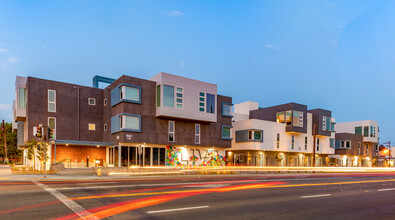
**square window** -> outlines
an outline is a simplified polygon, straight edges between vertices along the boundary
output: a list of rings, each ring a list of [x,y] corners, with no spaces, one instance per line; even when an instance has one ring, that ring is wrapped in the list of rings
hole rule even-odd
[[[125,99],[133,101],[140,101],[140,89],[138,87],[126,86],[122,86],[121,85],[120,90],[121,99]]]
[[[204,97],[200,97],[199,100],[199,101],[204,102],[205,100],[205,98]]]
[[[204,112],[204,108],[199,108],[200,113],[201,112]]]
[[[177,87],[177,92],[183,92],[183,89],[179,87]]]
[[[182,109],[182,104],[177,104],[176,107]]]
[[[96,103],[95,99],[93,98],[89,98],[88,100],[88,104],[91,105],[95,105]]]
[[[91,131],[95,131],[95,124],[93,123],[89,123],[89,130]]]
[[[199,96],[204,97],[205,95],[205,93],[201,92],[200,91]]]
[[[182,103],[182,99],[177,98],[176,102],[177,100],[177,103]]]
[[[183,97],[182,93],[177,93],[177,98],[182,98]]]
[[[123,115],[121,117],[120,115],[121,123],[121,129],[127,129],[139,131],[140,129],[140,118],[139,116]]]

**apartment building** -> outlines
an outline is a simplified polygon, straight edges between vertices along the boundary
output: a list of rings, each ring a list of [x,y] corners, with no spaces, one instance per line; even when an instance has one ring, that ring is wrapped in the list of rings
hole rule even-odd
[[[316,155],[316,166],[323,166],[328,164],[328,155],[334,154],[335,140],[334,128],[335,120],[332,116],[331,111],[320,109],[308,110],[306,105],[291,103],[269,107],[260,108],[258,103],[254,102],[246,102],[234,105],[234,115],[233,132],[235,137],[232,141],[232,148],[227,151],[227,164],[232,165],[269,166],[312,166],[313,162],[314,144],[314,128],[316,137],[315,151]]]
[[[336,146],[335,155],[331,156],[337,161],[334,162],[338,166],[345,166],[349,167],[354,166],[358,166],[369,167],[377,163],[379,148],[379,131],[378,122],[370,120],[365,120],[363,121],[357,121],[351,122],[339,123],[335,125],[336,135]]]
[[[231,147],[231,130],[232,120],[231,116],[232,97],[217,95],[217,85],[165,73],[159,73],[149,80],[124,75],[117,79],[94,76],[92,87],[78,85],[30,77],[16,77],[16,95],[13,112],[14,126],[18,134],[18,146],[23,147],[30,139],[37,139],[33,135],[33,128],[41,124],[46,125],[55,130],[55,138],[49,142],[51,146],[48,152],[51,163],[59,162],[64,163],[66,167],[119,166],[131,166],[135,165],[148,166],[214,165],[213,160],[217,162],[223,160],[225,149]],[[32,161],[27,160],[27,151],[24,150],[24,163],[31,165]],[[104,89],[98,88],[99,83],[109,84]]]

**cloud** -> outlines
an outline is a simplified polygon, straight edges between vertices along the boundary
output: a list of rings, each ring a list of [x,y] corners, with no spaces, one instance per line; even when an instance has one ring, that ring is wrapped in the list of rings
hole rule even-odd
[[[6,61],[11,64],[14,64],[18,62],[18,59],[17,59],[13,57],[10,58]]]
[[[7,52],[7,49],[4,48],[0,48],[0,53]]]
[[[11,110],[11,105],[8,104],[0,103],[0,110]]]
[[[166,15],[172,17],[180,17],[184,15],[184,13],[179,11],[174,10],[172,11],[166,12]]]
[[[280,50],[281,48],[274,46],[270,44],[266,44],[265,47],[276,50]]]

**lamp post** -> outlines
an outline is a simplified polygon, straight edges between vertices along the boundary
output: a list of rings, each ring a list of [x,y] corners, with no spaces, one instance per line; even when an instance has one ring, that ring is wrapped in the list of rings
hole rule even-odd
[[[387,152],[388,154],[388,167],[390,167],[391,155],[391,148],[390,141],[386,143],[383,144],[388,144],[388,149],[386,150],[384,150],[385,155]]]

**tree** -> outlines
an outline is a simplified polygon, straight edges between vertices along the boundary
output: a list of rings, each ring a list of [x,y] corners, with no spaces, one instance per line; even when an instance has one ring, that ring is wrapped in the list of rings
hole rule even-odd
[[[35,166],[36,150],[38,149],[38,145],[39,143],[34,139],[30,139],[32,140],[28,142],[26,147],[24,148],[28,150],[27,153],[27,157],[29,160],[33,160],[33,169],[35,172]]]
[[[37,158],[39,159],[41,168],[43,168],[44,160],[47,161],[49,160],[49,158],[46,152],[47,152],[48,148],[46,143],[44,142],[40,142],[39,145],[40,146],[37,152]]]
[[[20,150],[18,150],[17,143],[17,135],[16,133],[12,131],[12,124],[6,122],[5,125],[6,134],[7,146],[7,153],[8,158],[12,159],[16,158],[21,157],[22,153],[22,151]],[[4,146],[4,139],[2,133],[0,136],[0,157],[5,157]]]

